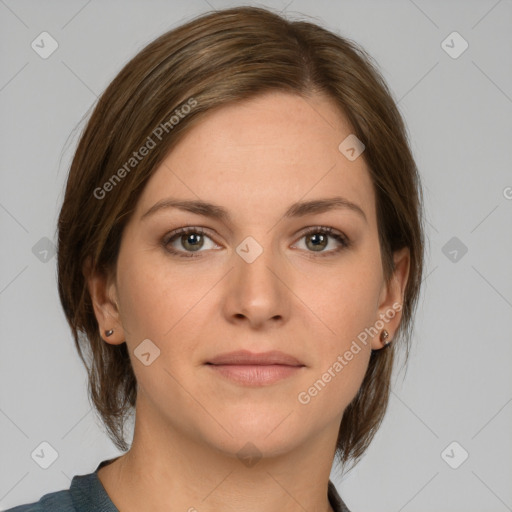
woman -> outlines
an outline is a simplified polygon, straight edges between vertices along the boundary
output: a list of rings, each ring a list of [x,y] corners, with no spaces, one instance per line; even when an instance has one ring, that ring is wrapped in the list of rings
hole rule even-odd
[[[407,351],[423,268],[422,190],[402,119],[385,83],[368,55],[353,43],[312,23],[288,21],[264,8],[240,7],[204,15],[167,33],[147,46],[125,66],[101,97],[80,140],[70,170],[59,220],[58,272],[60,297],[81,358],[88,369],[90,396],[114,444],[126,454],[103,462],[91,474],[74,476],[70,489],[45,495],[39,502],[10,510],[195,511],[347,511],[329,477],[334,459],[346,468],[356,463],[369,445],[385,414],[395,353],[401,346]],[[134,438],[129,448],[123,434],[124,423],[135,412]]]

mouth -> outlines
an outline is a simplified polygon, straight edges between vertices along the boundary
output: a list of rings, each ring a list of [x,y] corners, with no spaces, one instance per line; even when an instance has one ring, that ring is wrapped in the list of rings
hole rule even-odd
[[[269,385],[298,374],[306,365],[293,356],[278,351],[274,351],[262,353],[253,353],[243,350],[219,355],[204,363],[208,366],[217,374],[234,382],[241,385],[252,386],[258,386]]]

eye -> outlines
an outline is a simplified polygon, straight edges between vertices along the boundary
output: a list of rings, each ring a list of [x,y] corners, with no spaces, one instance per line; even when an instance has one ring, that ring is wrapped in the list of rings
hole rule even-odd
[[[331,255],[349,247],[350,243],[349,239],[343,234],[335,230],[331,227],[321,226],[309,227],[302,235],[301,239],[307,239],[305,244],[308,252],[313,252],[322,257]],[[329,246],[329,238],[336,240],[338,246],[333,249],[326,251],[323,250]]]
[[[204,248],[206,238],[213,243],[211,239],[202,228],[190,227],[182,227],[168,234],[162,241],[165,249],[173,254],[175,254],[180,257],[197,257],[193,252],[200,252],[200,249]],[[176,249],[175,244],[179,244],[185,251],[180,249]],[[213,247],[206,247],[206,249],[210,249]]]
[[[198,257],[202,249],[211,249],[218,247],[206,233],[203,228],[190,226],[180,228],[166,235],[162,241],[164,248],[169,252],[180,257]],[[350,240],[343,234],[330,227],[321,226],[309,227],[302,235],[300,239],[306,239],[306,251],[322,257],[332,255],[350,246]],[[329,239],[333,239],[337,242],[338,246],[333,249],[325,251],[324,249],[329,246]],[[207,239],[214,245],[209,247],[204,245]],[[181,245],[181,247],[176,247],[176,245]]]

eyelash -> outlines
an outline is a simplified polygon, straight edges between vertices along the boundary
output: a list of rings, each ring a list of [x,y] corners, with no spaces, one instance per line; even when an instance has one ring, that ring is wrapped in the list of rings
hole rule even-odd
[[[314,226],[306,229],[302,234],[299,240],[311,234],[319,234],[326,235],[338,241],[342,245],[336,249],[315,253],[315,251],[309,251],[313,257],[325,257],[330,256],[350,247],[351,246],[351,242],[346,236],[330,227],[324,226]],[[198,254],[190,253],[185,253],[181,251],[178,251],[170,247],[170,243],[172,242],[180,236],[191,233],[198,234],[211,238],[202,227],[198,227],[189,226],[180,228],[169,233],[163,238],[162,243],[164,249],[170,253],[179,257],[190,258],[201,257],[199,253],[205,251],[198,251]]]

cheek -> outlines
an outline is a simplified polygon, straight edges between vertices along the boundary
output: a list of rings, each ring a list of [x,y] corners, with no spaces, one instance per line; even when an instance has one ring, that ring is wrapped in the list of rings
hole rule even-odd
[[[329,280],[322,281],[321,286],[313,287],[310,283],[304,290],[304,296],[315,297],[312,301],[313,309],[321,319],[323,324],[321,342],[317,344],[318,354],[316,372],[306,399],[318,395],[318,405],[334,399],[335,404],[346,406],[357,392],[365,375],[371,352],[371,328],[378,318],[377,311],[382,276],[380,262],[375,256],[355,258],[338,272],[332,272]]]
[[[131,252],[127,246],[119,255],[117,277],[123,327],[131,344],[146,338],[157,340],[171,328],[186,307],[191,297],[189,293],[183,296],[183,286],[177,273],[171,273],[169,267],[164,267],[161,261],[150,258],[143,252]]]
[[[190,330],[197,329],[196,325],[190,323],[199,310],[197,305],[205,293],[199,285],[187,287],[187,278],[175,270],[171,272],[168,265],[165,269],[162,264],[154,261],[134,258],[119,267],[118,284],[121,300],[122,321],[126,342],[138,384],[151,400],[166,396],[173,390],[171,394],[176,397],[180,396],[179,387],[171,375],[181,382],[191,378],[190,374],[193,370],[191,359],[196,342],[192,336]],[[143,352],[138,347],[148,338],[153,345],[146,343],[144,351],[159,355],[147,367],[142,360],[138,361],[138,354]],[[182,405],[191,406],[190,402]]]
[[[150,254],[144,251],[138,253],[130,252],[128,246],[125,252],[120,254],[118,265],[118,285],[123,326],[128,344],[132,352],[143,339],[150,339],[158,346],[165,358],[171,356],[172,361],[185,360],[208,331],[208,324],[214,311],[219,311],[211,305],[216,293],[211,292],[219,278],[205,271],[200,277],[198,269],[185,271],[183,266],[170,263],[168,259],[157,253]]]
[[[332,420],[336,419],[354,398],[360,387],[367,369],[371,352],[371,340],[364,331],[375,321],[374,294],[371,287],[357,286],[349,287],[346,279],[344,288],[332,283],[334,290],[324,289],[317,302],[322,320],[330,329],[323,329],[324,334],[315,345],[316,356],[314,365],[308,379],[301,388],[297,398],[298,403],[313,415],[327,416]]]
[[[361,257],[330,271],[328,279],[324,278],[320,281],[314,279],[309,279],[301,285],[302,287],[301,297],[309,297],[308,302],[313,310],[323,322],[324,326],[323,331],[330,342],[327,346],[331,352],[341,350],[367,328],[373,325],[377,319],[378,304],[382,280],[380,262],[372,258],[365,259]]]
[[[364,346],[360,347],[351,344],[339,343],[338,350],[333,350],[311,374],[299,391],[296,398],[299,410],[309,418],[315,418],[322,423],[334,421],[339,421],[344,411],[356,395],[363,381],[368,365],[370,354],[370,349]]]

